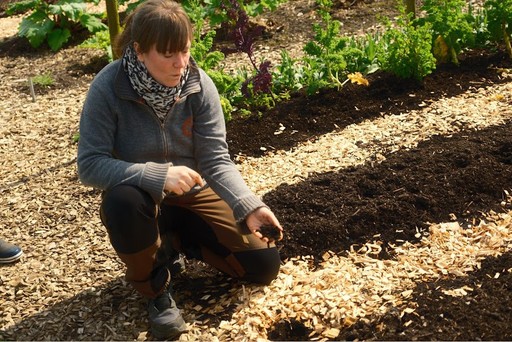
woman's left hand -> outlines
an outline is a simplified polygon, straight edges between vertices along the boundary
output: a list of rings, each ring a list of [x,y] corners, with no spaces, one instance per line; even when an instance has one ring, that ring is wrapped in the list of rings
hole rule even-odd
[[[283,229],[278,220],[270,209],[266,207],[260,207],[252,212],[247,216],[246,221],[247,226],[252,233],[259,238],[265,242],[271,242],[275,240],[264,237],[260,230],[260,227],[265,226],[275,226],[279,231],[279,238],[276,240],[281,240],[283,237]]]

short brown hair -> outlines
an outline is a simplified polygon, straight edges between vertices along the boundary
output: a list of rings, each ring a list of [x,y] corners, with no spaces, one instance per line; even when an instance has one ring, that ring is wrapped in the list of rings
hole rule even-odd
[[[182,51],[186,49],[188,42],[193,40],[193,28],[190,20],[187,14],[181,5],[173,0],[147,0],[138,6],[126,19],[126,24],[115,45],[116,55],[121,56],[128,45],[137,42],[141,52],[148,52],[154,44],[157,51],[162,53]]]

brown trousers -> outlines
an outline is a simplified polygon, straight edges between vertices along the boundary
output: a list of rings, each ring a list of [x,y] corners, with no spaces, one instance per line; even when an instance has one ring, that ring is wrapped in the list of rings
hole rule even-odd
[[[166,198],[161,205],[157,206],[149,195],[138,187],[126,185],[119,185],[104,193],[100,212],[103,223],[107,229],[112,244],[117,253],[126,266],[126,278],[138,292],[147,297],[153,298],[165,290],[171,280],[167,265],[171,256],[168,252],[170,247],[176,251],[183,253],[189,258],[194,258],[204,261],[230,276],[264,284],[270,283],[277,275],[280,265],[280,257],[275,245],[263,242],[255,236],[246,228],[236,223],[232,211],[226,203],[222,200],[209,187],[197,193]]]

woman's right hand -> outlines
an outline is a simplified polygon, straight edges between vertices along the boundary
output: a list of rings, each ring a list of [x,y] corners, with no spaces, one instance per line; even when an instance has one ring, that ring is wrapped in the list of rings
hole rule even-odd
[[[201,176],[195,171],[185,166],[170,166],[168,170],[164,188],[165,191],[171,193],[171,192],[177,195],[181,195],[189,191],[196,185],[203,186],[203,180]]]

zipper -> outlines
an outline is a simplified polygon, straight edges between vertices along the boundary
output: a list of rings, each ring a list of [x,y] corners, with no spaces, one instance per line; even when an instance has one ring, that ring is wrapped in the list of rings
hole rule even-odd
[[[143,105],[145,106],[150,113],[150,114],[157,122],[160,129],[160,131],[161,141],[163,145],[162,147],[164,160],[167,162],[171,161],[170,160],[169,155],[168,140],[166,136],[165,127],[165,120],[167,120],[167,115],[163,122],[154,111],[148,104],[144,103]]]

